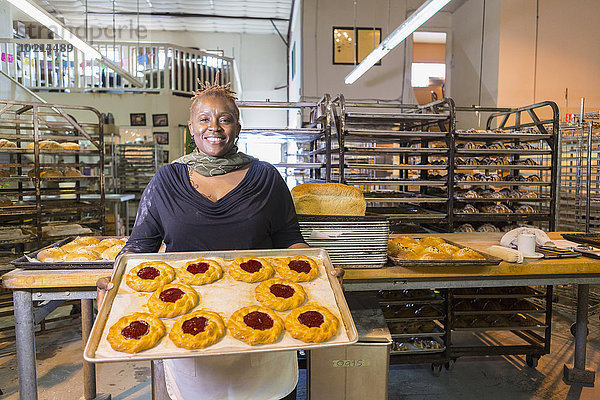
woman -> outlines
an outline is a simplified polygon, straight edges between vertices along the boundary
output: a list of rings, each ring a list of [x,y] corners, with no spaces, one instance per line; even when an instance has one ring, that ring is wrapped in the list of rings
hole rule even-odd
[[[236,142],[241,129],[238,109],[233,92],[226,86],[213,85],[206,83],[196,92],[190,110],[189,130],[197,146],[195,151],[159,169],[142,196],[132,234],[122,252],[156,252],[164,240],[167,252],[180,251],[231,250],[282,248],[307,248],[300,233],[290,193],[278,171],[271,165],[237,151]],[[279,399],[293,393],[298,378],[296,352],[266,352],[249,355],[236,355],[168,360],[164,361],[167,386],[170,396],[175,399]],[[106,289],[106,281],[98,285]]]

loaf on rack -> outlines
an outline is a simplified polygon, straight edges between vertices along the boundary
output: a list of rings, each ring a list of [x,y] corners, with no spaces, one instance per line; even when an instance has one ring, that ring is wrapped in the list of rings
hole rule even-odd
[[[60,145],[62,149],[73,150],[80,150],[80,145],[76,143],[70,142],[62,142],[64,143],[60,143]]]
[[[68,167],[70,168],[66,168],[63,172],[63,175],[66,177],[78,177],[82,176],[81,172],[77,169],[72,167]]]
[[[0,139],[0,148],[16,148],[18,147],[16,143],[8,140],[6,139]]]
[[[0,169],[0,177],[10,177],[11,175],[9,170],[5,169]]]
[[[366,203],[363,193],[360,189],[350,186],[334,183],[305,183],[292,188],[291,193],[297,214],[322,215],[364,216],[366,211]]]

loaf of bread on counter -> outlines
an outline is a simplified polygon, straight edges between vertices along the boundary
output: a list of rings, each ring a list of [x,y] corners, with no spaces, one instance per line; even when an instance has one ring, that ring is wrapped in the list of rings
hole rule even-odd
[[[334,183],[306,183],[294,187],[291,192],[297,214],[322,215],[364,216],[366,211],[366,204],[363,193],[360,189],[350,186]]]

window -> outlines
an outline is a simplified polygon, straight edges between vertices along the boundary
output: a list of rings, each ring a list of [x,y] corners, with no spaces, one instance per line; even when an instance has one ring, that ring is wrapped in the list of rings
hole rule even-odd
[[[381,28],[364,28],[342,27],[334,27],[332,40],[333,54],[333,64],[354,65],[359,63],[375,48],[381,43]],[[376,65],[382,65],[380,60]]]

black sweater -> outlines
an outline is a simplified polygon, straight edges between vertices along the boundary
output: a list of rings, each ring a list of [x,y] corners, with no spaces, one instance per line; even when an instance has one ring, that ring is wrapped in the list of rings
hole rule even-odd
[[[146,188],[141,198],[135,223],[130,238],[122,252],[149,253],[158,251],[162,241],[166,242],[166,252],[286,248],[296,243],[303,243],[290,193],[284,181],[276,168],[265,162],[254,160],[242,181],[232,190],[216,202],[212,202],[197,192],[190,184],[186,165],[175,163],[161,167]]]

